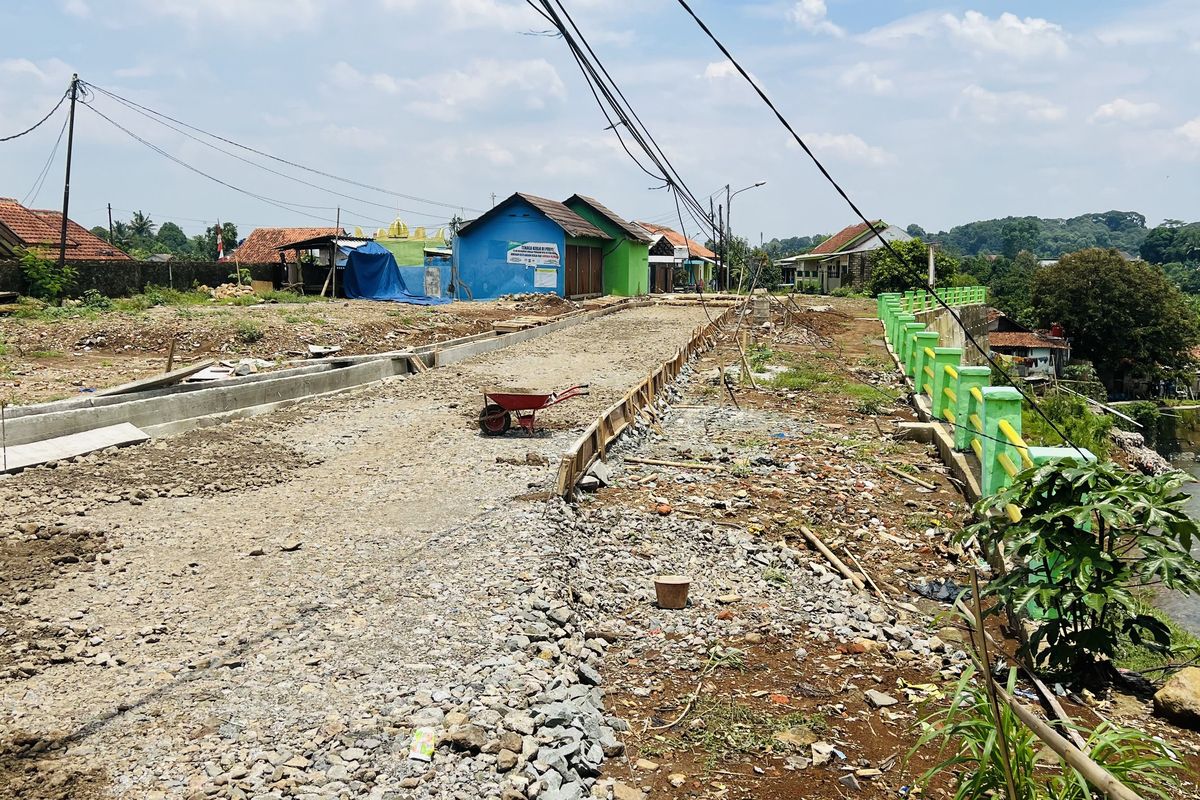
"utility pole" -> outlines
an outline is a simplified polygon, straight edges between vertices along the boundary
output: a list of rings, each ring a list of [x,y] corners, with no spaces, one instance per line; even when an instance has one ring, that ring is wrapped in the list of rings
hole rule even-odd
[[[336,298],[337,283],[336,268],[337,237],[341,235],[340,218],[340,205],[337,209],[336,221],[335,225],[336,231],[331,244],[330,253],[331,293],[331,300]]]
[[[928,284],[931,289],[936,285],[935,248],[935,243],[930,242],[928,248]]]
[[[69,205],[70,180],[72,161],[74,120],[79,80],[77,74],[73,74],[70,86],[70,100],[68,124],[68,140],[66,158],[63,205],[60,233],[60,248],[58,264],[60,270],[65,266]]]
[[[114,235],[113,230],[112,212],[112,208],[111,203],[107,203],[108,217],[109,239],[109,244],[113,244]]]
[[[491,207],[495,208],[496,200],[496,195],[493,191],[491,194]]]
[[[731,266],[728,262],[728,256],[730,244],[731,226],[731,202],[730,185],[726,184],[725,188],[726,192],[725,215],[725,226],[723,230],[723,238],[726,244],[726,252],[727,256],[725,260],[726,285],[724,289],[728,290],[732,282]],[[739,278],[739,287],[741,282]]]

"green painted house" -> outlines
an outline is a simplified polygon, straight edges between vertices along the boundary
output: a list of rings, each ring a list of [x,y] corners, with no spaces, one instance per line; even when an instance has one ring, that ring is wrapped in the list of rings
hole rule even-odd
[[[576,194],[564,202],[565,206],[610,236],[613,241],[602,243],[603,275],[603,293],[622,296],[634,296],[648,293],[650,289],[649,255],[650,235],[640,227],[623,219],[595,199]]]

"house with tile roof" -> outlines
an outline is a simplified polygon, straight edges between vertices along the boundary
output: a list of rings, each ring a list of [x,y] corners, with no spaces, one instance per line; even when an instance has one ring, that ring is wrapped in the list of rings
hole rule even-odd
[[[516,293],[552,293],[571,299],[603,294],[604,250],[614,245],[614,236],[560,202],[525,193],[514,193],[480,216],[461,225],[453,239],[450,291],[459,299],[489,299]]]
[[[27,208],[12,198],[0,198],[0,259],[14,258],[18,250],[29,250],[46,258],[57,259],[61,246],[62,215],[59,211]],[[131,257],[123,251],[96,236],[72,220],[67,219],[66,255],[67,261],[131,261]]]
[[[297,262],[297,251],[281,249],[293,243],[334,235],[343,235],[343,231],[335,227],[273,227],[269,228],[256,228],[242,241],[229,257],[242,264],[293,263]]]
[[[700,283],[707,289],[715,289],[716,254],[705,246],[668,227],[644,222],[636,222],[638,226],[647,231],[652,237],[649,259],[653,277],[651,291],[660,293],[672,291],[676,273],[680,274],[683,286],[693,287]]]
[[[1061,376],[1064,368],[1069,362],[1071,357],[1070,340],[1065,336],[1061,326],[1055,325],[1048,331],[1035,331],[1021,324],[1014,319],[995,309],[989,309],[987,342],[990,352],[1006,357],[1015,367],[1020,377],[1041,376]]]
[[[650,291],[649,247],[652,237],[642,228],[625,220],[594,198],[577,194],[564,201],[564,205],[611,236],[614,243],[604,248],[603,255],[602,293],[623,296],[634,296],[646,294]]]
[[[782,259],[776,262],[781,269],[784,283],[799,287],[805,284],[813,285],[822,293],[829,293],[843,286],[859,288],[869,282],[871,275],[870,253],[883,245],[879,238],[889,241],[909,241],[912,237],[899,227],[877,219],[869,225],[860,223],[848,226],[822,242],[807,253]]]

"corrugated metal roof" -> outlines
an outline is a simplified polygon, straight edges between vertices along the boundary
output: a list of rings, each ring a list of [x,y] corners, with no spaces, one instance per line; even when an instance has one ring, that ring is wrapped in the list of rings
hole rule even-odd
[[[587,196],[576,194],[564,201],[564,205],[569,205],[573,200],[577,200],[589,206],[626,232],[629,236],[638,241],[648,243],[652,241],[652,237],[648,235],[646,231],[638,226],[625,220],[595,199]]]
[[[512,195],[479,217],[460,226],[458,231],[460,235],[482,221],[494,216],[516,199],[520,199],[535,207],[571,236],[597,238],[611,240],[612,237],[581,217],[562,203],[537,196],[518,192]]]
[[[713,251],[678,232],[668,227],[638,221],[637,224],[651,234],[664,236],[672,245],[679,247],[687,247],[690,253],[705,259],[715,259],[716,255]]]

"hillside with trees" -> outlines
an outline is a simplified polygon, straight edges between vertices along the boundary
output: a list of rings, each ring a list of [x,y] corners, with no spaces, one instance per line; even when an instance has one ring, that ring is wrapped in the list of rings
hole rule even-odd
[[[1094,247],[1111,248],[1134,255],[1138,254],[1149,233],[1144,216],[1136,211],[1113,211],[1090,213],[1070,218],[1010,217],[970,222],[935,234],[931,237],[943,246],[963,256],[986,254],[1003,255],[1011,259],[1024,249],[1041,259],[1054,259],[1071,252]],[[926,232],[917,225],[909,225],[909,233],[928,240]]]

